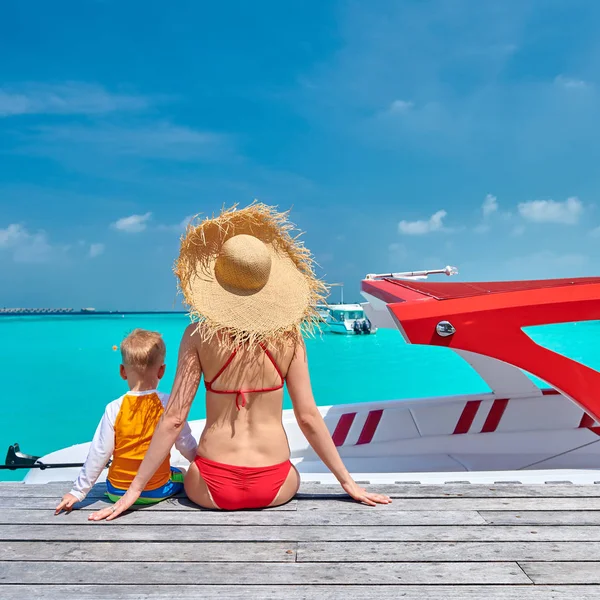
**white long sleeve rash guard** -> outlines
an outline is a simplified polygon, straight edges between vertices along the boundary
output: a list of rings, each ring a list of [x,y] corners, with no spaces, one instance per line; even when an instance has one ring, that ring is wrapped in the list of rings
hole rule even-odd
[[[131,391],[108,404],[94,435],[86,460],[70,492],[74,496],[81,502],[87,495],[97,480],[112,455],[115,445],[115,439],[114,424],[121,408],[122,401],[126,395],[133,396],[141,396],[153,394],[157,395],[165,408],[170,396],[156,390],[146,390],[138,392]],[[197,449],[197,442],[193,436],[187,420],[175,443],[175,447],[190,463],[194,461]]]

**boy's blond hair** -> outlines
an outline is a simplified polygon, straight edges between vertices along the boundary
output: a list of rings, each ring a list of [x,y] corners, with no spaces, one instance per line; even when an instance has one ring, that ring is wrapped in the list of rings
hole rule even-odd
[[[166,347],[163,339],[160,333],[138,328],[132,331],[122,342],[120,346],[122,355],[122,361],[124,365],[136,369],[144,370],[150,367],[163,365],[166,354]]]

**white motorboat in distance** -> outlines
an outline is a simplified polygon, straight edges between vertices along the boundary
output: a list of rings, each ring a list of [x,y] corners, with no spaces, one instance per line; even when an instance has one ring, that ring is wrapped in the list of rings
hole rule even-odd
[[[376,333],[377,329],[372,324],[366,315],[362,304],[333,304],[328,306],[328,315],[325,321],[330,332],[339,334],[350,335],[362,334],[365,335]]]

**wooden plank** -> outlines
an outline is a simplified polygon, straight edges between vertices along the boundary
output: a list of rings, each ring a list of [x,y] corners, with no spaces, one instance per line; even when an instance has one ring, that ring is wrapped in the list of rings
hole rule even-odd
[[[588,560],[590,556],[598,556],[600,552],[600,542],[541,542],[537,541],[515,542],[434,542],[303,542],[299,544],[297,562],[369,562],[375,560],[379,562],[419,562],[430,561],[434,562],[507,561],[573,561]]]
[[[520,566],[535,583],[544,584],[600,584],[600,562],[561,562],[548,563],[542,562],[526,562],[520,563]],[[593,555],[588,558],[596,558]]]
[[[152,511],[136,510],[121,517],[115,523],[123,524],[150,525],[215,524],[234,525],[367,525],[485,525],[485,520],[475,511],[438,511],[434,512],[420,511],[409,512],[353,511],[312,512],[306,511],[245,511],[241,512],[195,511]],[[58,525],[89,524],[90,511],[76,510],[55,517],[53,511],[14,509],[6,509],[0,512],[0,524],[25,525],[41,524]]]
[[[166,529],[164,542],[151,542],[122,544],[111,542],[7,542],[0,545],[0,561],[18,561],[22,562],[37,561],[87,561],[152,562],[241,562],[245,563],[256,562],[295,562],[297,543],[267,542],[255,542],[251,543],[233,542],[210,543],[206,542],[184,542],[172,541]]]
[[[34,497],[30,498],[12,497],[6,498],[0,497],[0,511],[6,508],[21,508],[41,510],[54,510],[59,502],[60,498],[52,498]],[[199,511],[204,510],[190,501],[186,498],[172,498],[154,505],[131,507],[135,510],[154,511]],[[86,498],[83,502],[77,505],[79,510],[88,510],[95,511],[106,507],[113,504],[105,498]],[[295,511],[297,508],[297,500],[293,500],[286,505],[265,509],[269,512],[282,511]]]
[[[121,600],[224,600],[306,600],[313,597],[322,600],[346,600],[350,597],[384,600],[424,600],[516,600],[597,600],[600,596],[599,586],[544,586],[518,585],[501,586],[487,585],[481,586],[417,585],[413,586],[395,585],[358,585],[350,587],[343,585],[317,585],[313,586],[297,585],[252,585],[248,586],[226,585],[178,585],[176,581],[166,585],[56,585],[48,586],[12,585],[0,585],[0,597],[4,600],[22,600],[32,598],[43,600],[113,600],[117,597]]]
[[[512,510],[516,511],[537,510],[600,510],[600,498],[575,497],[571,498],[453,498],[407,498],[395,500],[392,504],[373,507],[357,504],[346,496],[326,497],[320,499],[303,499],[298,501],[298,510],[325,511],[343,510],[349,506],[356,506],[356,510],[403,511],[409,510],[413,511],[459,510],[491,511]]]
[[[539,484],[535,485],[505,484],[488,485],[476,484],[451,484],[439,485],[417,484],[388,484],[384,485],[366,485],[370,491],[387,494],[394,498],[426,498],[465,497],[476,498],[550,497],[600,497],[600,485],[559,485]],[[71,482],[64,482],[41,484],[25,484],[18,482],[0,482],[0,497],[60,497],[71,489]],[[315,496],[343,495],[340,485],[326,485],[307,482],[301,484],[299,498]],[[103,482],[95,485],[90,492],[90,497],[103,497],[107,486]]]
[[[0,541],[112,541],[116,542],[135,541],[163,541],[167,538],[184,542],[207,541],[347,541],[458,542],[476,542],[484,540],[490,542],[513,541],[600,541],[600,527],[559,526],[545,527],[487,526],[325,526],[281,526],[191,525],[147,526],[113,523],[92,523],[88,526],[80,525],[34,525],[26,527],[19,525],[0,525]]]
[[[600,497],[600,485],[561,485],[539,484],[528,485],[518,484],[498,484],[494,485],[474,484],[447,484],[441,485],[419,484],[398,484],[376,485],[363,484],[370,491],[386,494],[393,498],[433,498],[456,497],[483,498],[487,497],[496,498],[531,497]],[[340,486],[309,483],[303,483],[300,488],[298,498],[305,496],[341,495]]]
[[[580,511],[480,511],[479,514],[484,518],[487,523],[495,525],[594,525],[600,525],[600,511]]]
[[[17,483],[17,485],[5,485],[5,483],[0,483],[0,497],[17,497],[30,498],[34,497],[47,498],[55,498],[59,499],[65,494],[71,490],[71,482],[66,483],[60,482],[61,483],[31,484]],[[88,497],[95,497],[93,498],[103,497],[106,491],[106,484],[103,482],[95,485],[89,492]]]
[[[89,564],[74,562],[27,562],[27,568],[16,562],[5,562],[0,565],[0,582],[7,584],[15,583],[30,584],[67,584],[75,581],[81,584],[172,584],[177,581],[194,581],[197,585],[208,584],[235,585],[244,586],[263,582],[268,578],[270,585],[285,584],[344,584],[348,585],[367,584],[423,584],[433,581],[454,585],[465,584],[527,584],[531,582],[516,563],[508,562],[484,563],[342,563],[333,570],[329,564],[305,563],[270,563],[266,566],[259,563],[246,563],[242,569],[238,563],[176,562],[165,563],[153,562],[95,562],[91,568]]]

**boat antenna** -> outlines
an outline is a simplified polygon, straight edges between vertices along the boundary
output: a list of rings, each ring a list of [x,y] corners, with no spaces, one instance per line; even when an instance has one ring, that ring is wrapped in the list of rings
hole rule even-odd
[[[331,283],[333,284],[328,284],[330,288],[331,287],[339,287],[341,288],[340,293],[341,295],[340,304],[344,304],[343,290],[344,284],[342,283]]]
[[[437,274],[444,274],[448,276],[458,275],[458,268],[451,266],[446,266],[444,269],[438,269],[417,271],[403,272],[398,272],[375,274],[368,274],[364,279],[378,279],[382,278],[387,279],[426,279],[428,275]]]

